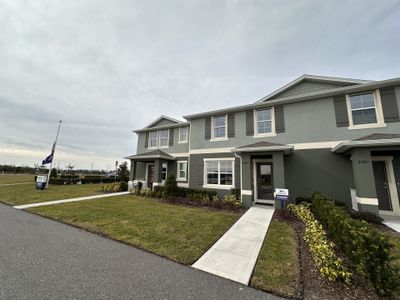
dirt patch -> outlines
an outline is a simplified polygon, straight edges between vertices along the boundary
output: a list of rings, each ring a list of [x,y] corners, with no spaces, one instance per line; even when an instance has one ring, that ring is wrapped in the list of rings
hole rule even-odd
[[[301,267],[301,276],[299,290],[297,298],[306,299],[379,299],[377,296],[361,277],[357,275],[354,270],[349,269],[353,274],[351,284],[346,284],[342,282],[332,282],[326,279],[321,275],[314,262],[312,255],[308,246],[303,240],[304,230],[304,224],[292,213],[286,209],[279,209],[275,211],[274,218],[282,222],[285,222],[291,225],[295,230],[298,237],[299,252]]]

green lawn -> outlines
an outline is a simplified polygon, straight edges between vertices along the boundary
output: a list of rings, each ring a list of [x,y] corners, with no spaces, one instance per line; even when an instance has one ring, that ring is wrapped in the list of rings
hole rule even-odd
[[[261,250],[251,280],[251,285],[256,288],[289,296],[295,296],[299,289],[300,265],[295,231],[291,226],[285,223],[273,220],[270,225],[268,232]]]
[[[0,174],[0,185],[3,184],[17,183],[30,182],[34,183],[34,175],[28,174]]]
[[[71,185],[49,185],[48,190],[38,190],[35,188],[35,184],[32,180],[32,184],[17,185],[11,186],[0,186],[0,201],[12,205],[17,205],[55,200],[85,196],[101,194],[100,190],[103,184],[93,184]]]
[[[220,211],[203,208],[197,208],[161,203],[156,200],[129,195],[109,198],[64,204],[62,205],[46,206],[29,209],[29,211],[84,228],[95,233],[100,233],[105,235],[171,259],[184,264],[191,264],[195,261],[240,217],[239,213]]]

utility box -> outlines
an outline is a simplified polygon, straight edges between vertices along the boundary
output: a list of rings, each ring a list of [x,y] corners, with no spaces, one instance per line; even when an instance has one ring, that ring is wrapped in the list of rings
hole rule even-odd
[[[44,190],[46,188],[47,176],[49,175],[37,175],[36,182],[36,189]]]

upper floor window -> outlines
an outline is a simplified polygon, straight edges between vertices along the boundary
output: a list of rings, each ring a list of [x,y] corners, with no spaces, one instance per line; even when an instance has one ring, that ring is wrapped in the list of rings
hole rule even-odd
[[[263,109],[255,110],[255,117],[254,122],[255,132],[255,136],[268,136],[275,135],[274,113],[273,108],[267,108]]]
[[[212,138],[215,139],[226,138],[227,136],[227,116],[225,115],[221,115],[223,116],[216,116],[212,118]]]
[[[158,132],[156,131],[152,131],[150,132],[149,133],[149,146],[150,148],[154,148],[157,147],[158,139]]]
[[[353,125],[377,123],[376,109],[375,105],[375,101],[373,93],[366,93],[368,94],[351,95],[349,96],[350,100],[351,110]]]
[[[169,129],[163,129],[165,130],[160,130],[160,147],[168,147],[169,141]]]
[[[189,127],[180,127],[179,130],[179,143],[184,143],[188,142]]]
[[[385,126],[384,123],[379,90],[360,94],[347,95],[347,101],[350,129],[376,127],[380,127]]]

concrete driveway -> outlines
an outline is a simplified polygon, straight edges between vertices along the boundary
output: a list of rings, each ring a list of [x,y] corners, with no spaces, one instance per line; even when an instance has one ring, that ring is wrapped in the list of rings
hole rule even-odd
[[[138,249],[89,233],[85,231],[0,204],[0,299],[191,299],[279,299],[274,296],[219,277],[178,264]]]

